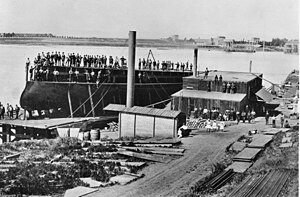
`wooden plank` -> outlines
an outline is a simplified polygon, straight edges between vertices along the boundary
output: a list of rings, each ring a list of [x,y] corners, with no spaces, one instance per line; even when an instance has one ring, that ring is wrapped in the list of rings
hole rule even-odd
[[[262,149],[252,148],[245,148],[243,151],[236,155],[233,159],[235,160],[239,159],[237,160],[253,160],[256,156],[261,150]]]
[[[292,147],[293,143],[291,142],[287,143],[284,143],[279,146],[281,148],[285,148]]]
[[[129,175],[131,174],[122,174],[124,175],[120,175],[113,177],[110,178],[110,182],[116,183],[114,182],[116,182],[120,184],[121,185],[125,185],[129,183],[138,179],[140,177]]]
[[[9,155],[4,157],[3,160],[11,159],[19,157],[23,152],[19,152],[21,153],[17,153]]]
[[[240,173],[244,173],[246,170],[252,166],[252,162],[234,162],[229,166],[224,170],[234,169],[232,170],[235,172]]]
[[[137,153],[129,151],[119,151],[118,154],[129,156],[130,156],[138,158],[147,160],[152,161],[163,163],[167,163],[171,161],[171,158],[167,156],[155,155],[145,154],[141,153]]]
[[[185,150],[186,149],[172,148],[164,148],[154,147],[150,148],[152,147],[148,148],[136,147],[128,146],[122,146],[122,148],[130,150],[141,151],[149,150],[150,151],[158,151],[173,152],[183,153]]]
[[[3,169],[4,167],[4,169],[16,167],[16,164],[0,164],[0,168]]]

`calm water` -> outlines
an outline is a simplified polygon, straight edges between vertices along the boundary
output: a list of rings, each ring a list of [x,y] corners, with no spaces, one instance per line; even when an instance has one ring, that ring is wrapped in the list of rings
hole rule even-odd
[[[25,86],[25,63],[28,56],[32,63],[34,58],[39,52],[46,52],[59,51],[67,53],[75,52],[76,53],[94,55],[109,55],[121,57],[122,56],[127,57],[128,53],[127,47],[102,47],[80,46],[35,46],[13,45],[0,45],[0,65],[1,69],[0,76],[0,101],[5,104],[8,102],[14,105],[19,103],[20,96]],[[212,70],[243,71],[248,73],[250,60],[252,60],[252,72],[263,73],[264,78],[276,83],[281,83],[292,69],[298,69],[299,65],[299,56],[286,54],[277,52],[240,53],[229,53],[221,51],[217,51],[199,50],[198,63],[199,70],[203,70],[207,67]],[[170,49],[166,50],[151,48],[155,58],[161,62],[164,60],[177,62],[193,62],[193,49]],[[136,48],[136,59],[141,58],[146,58],[150,48]],[[270,85],[264,82],[264,86],[268,87]]]

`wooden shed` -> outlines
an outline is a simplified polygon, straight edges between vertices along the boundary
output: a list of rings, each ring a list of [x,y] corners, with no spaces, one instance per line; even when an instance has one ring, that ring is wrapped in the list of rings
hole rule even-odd
[[[115,111],[119,112],[119,137],[125,137],[123,136],[134,137],[138,136],[149,137],[158,137],[156,136],[165,137],[171,137],[176,138],[178,129],[180,127],[185,123],[186,119],[185,114],[179,111],[160,109],[143,107],[135,106],[131,108],[124,107],[125,105],[114,104],[110,104],[104,108],[104,110],[111,111]]]
[[[183,89],[177,92],[172,95],[172,109],[182,111],[188,115],[196,108],[209,109],[218,108],[221,113],[223,113],[227,110],[242,111],[246,109],[246,105],[250,110],[253,109],[258,113],[263,110],[261,103],[257,101],[257,97],[256,93],[262,88],[262,74],[258,73],[228,71],[210,71],[207,76],[203,74],[195,76],[183,77]]]
[[[190,90],[184,89],[172,95],[173,99],[173,109],[177,110],[181,109],[182,111],[183,112],[187,114],[191,111],[200,106],[207,109],[211,109],[214,107],[219,107],[222,112],[228,109],[233,109],[236,111],[238,111],[244,107],[247,103],[247,101],[246,94],[237,93],[233,94],[228,94],[220,92],[211,92],[196,90]]]

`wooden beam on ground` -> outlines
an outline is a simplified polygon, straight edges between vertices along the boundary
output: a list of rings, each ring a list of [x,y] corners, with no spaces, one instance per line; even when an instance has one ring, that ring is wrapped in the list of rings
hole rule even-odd
[[[145,154],[141,153],[137,153],[130,151],[120,151],[117,153],[122,155],[134,157],[146,160],[158,162],[163,163],[167,163],[171,161],[171,158],[167,156],[157,155]]]
[[[152,147],[145,147],[147,148],[140,147],[124,146],[122,146],[122,148],[130,150],[135,150],[142,151],[147,150],[154,151],[158,151],[173,152],[183,153],[185,150],[186,149],[174,148],[168,148]]]
[[[4,157],[3,160],[11,159],[19,157],[22,153],[22,152],[18,153],[17,153],[9,155]]]
[[[146,153],[158,154],[169,155],[173,155],[182,156],[185,155],[181,152],[177,152],[164,150],[160,149],[158,150],[154,150],[150,148],[146,148],[134,147],[128,147],[124,146],[123,148],[122,146],[122,149],[136,151],[138,151]]]

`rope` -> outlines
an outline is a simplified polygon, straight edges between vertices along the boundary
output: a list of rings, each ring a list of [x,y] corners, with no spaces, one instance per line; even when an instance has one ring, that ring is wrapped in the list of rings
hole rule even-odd
[[[99,104],[108,92],[111,87],[111,84],[104,94],[96,104],[93,108],[92,106],[92,108],[89,112],[85,117],[89,116],[90,114]]]
[[[152,83],[151,84],[152,86],[158,96],[161,101],[162,99],[156,89]],[[146,71],[147,78],[150,79],[148,73]]]
[[[77,112],[85,103],[89,101],[92,96],[99,90],[102,85],[106,82],[107,78],[100,84],[100,85],[96,90],[93,94],[92,92],[92,95],[85,100],[79,107],[77,107],[75,111],[73,111],[72,115]],[[68,116],[70,119],[71,115]],[[111,72],[108,76],[107,74],[107,77],[111,74]]]
[[[161,103],[165,103],[164,102],[172,100],[172,98],[170,98],[165,100],[164,100],[156,103],[145,106],[146,107],[154,106]]]

